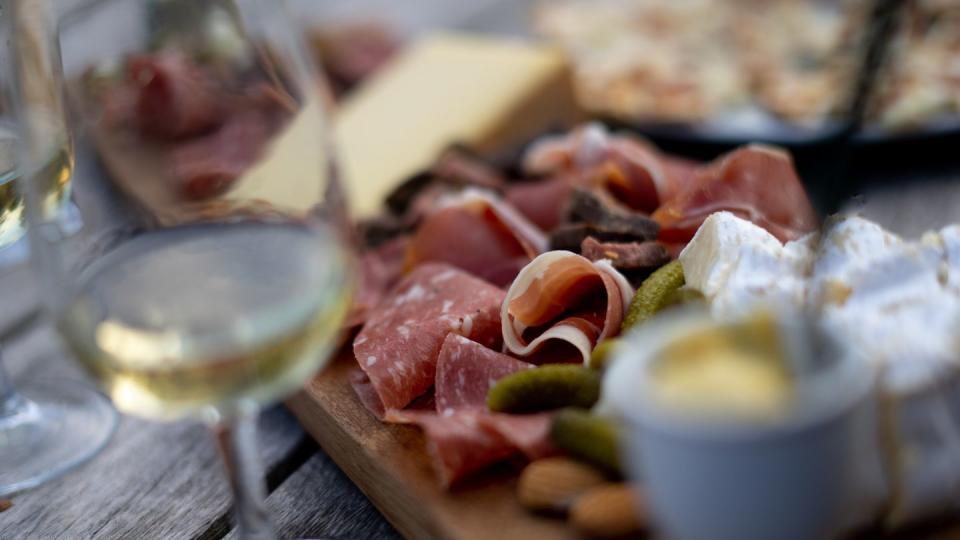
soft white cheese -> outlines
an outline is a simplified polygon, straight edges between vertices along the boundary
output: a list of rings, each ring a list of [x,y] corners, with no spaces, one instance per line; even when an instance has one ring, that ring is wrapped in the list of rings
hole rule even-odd
[[[925,234],[921,241],[906,241],[861,217],[847,217],[834,222],[820,242],[813,236],[783,245],[759,227],[725,212],[711,215],[680,257],[689,286],[702,292],[710,302],[712,316],[722,319],[743,315],[763,302],[820,307],[822,329],[876,364],[882,372],[882,388],[887,400],[886,430],[897,448],[890,456],[892,478],[896,491],[887,520],[896,524],[960,506],[960,428],[960,331],[960,224]]]

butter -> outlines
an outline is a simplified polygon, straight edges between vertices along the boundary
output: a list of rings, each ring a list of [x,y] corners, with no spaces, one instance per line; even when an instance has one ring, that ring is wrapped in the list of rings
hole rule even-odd
[[[560,51],[547,46],[501,38],[459,34],[437,34],[420,39],[378,73],[342,104],[335,119],[335,132],[344,184],[355,217],[369,217],[380,209],[383,199],[403,179],[429,166],[444,148],[455,142],[466,143],[478,151],[487,153],[522,143],[550,128],[574,124],[578,116],[566,58]]]
[[[695,333],[668,345],[661,350],[652,368],[654,398],[663,405],[677,411],[704,417],[752,420],[772,420],[786,416],[793,397],[792,382],[781,350],[778,345],[778,337],[772,319],[761,317],[738,326],[713,328]]]

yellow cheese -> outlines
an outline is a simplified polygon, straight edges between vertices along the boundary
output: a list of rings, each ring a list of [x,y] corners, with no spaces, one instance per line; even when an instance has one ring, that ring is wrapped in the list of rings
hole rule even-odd
[[[482,152],[490,152],[521,143],[548,128],[565,126],[574,122],[578,116],[565,57],[560,51],[546,46],[501,38],[454,34],[439,34],[420,39],[394,60],[345,102],[338,111],[335,131],[343,179],[355,217],[368,217],[379,209],[383,199],[400,181],[430,165],[444,148],[453,142],[463,142]]]

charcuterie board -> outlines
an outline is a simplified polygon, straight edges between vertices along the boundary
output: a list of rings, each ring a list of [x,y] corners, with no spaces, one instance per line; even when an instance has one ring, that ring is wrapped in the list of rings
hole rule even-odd
[[[516,475],[509,467],[483,474],[476,482],[463,484],[449,493],[438,484],[424,448],[424,438],[419,430],[408,426],[383,424],[371,415],[356,396],[349,382],[349,375],[355,363],[348,349],[286,403],[304,427],[353,481],[405,537],[423,539],[481,540],[496,537],[501,540],[547,538],[560,539],[580,537],[562,521],[533,515],[522,508],[515,495]]]

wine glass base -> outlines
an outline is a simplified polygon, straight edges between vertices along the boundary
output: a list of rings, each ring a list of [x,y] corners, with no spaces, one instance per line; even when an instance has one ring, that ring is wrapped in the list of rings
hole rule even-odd
[[[76,381],[61,379],[27,381],[17,386],[18,397],[13,398],[20,401],[14,412],[0,418],[0,497],[31,488],[67,472],[91,458],[103,448],[116,428],[118,415],[106,398],[91,388]]]

